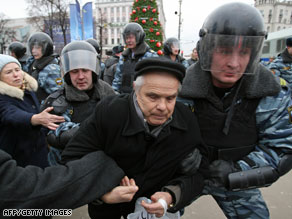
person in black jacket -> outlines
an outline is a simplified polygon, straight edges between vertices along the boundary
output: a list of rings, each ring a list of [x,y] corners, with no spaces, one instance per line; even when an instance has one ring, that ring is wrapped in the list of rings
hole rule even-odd
[[[89,214],[91,218],[106,218],[117,219],[134,211],[134,205],[137,198],[145,196],[152,199],[154,207],[153,213],[160,217],[164,214],[164,208],[158,203],[158,199],[163,199],[170,208],[172,203],[176,205],[168,210],[175,212],[187,204],[203,190],[203,176],[198,169],[206,164],[206,152],[201,140],[200,133],[197,121],[187,107],[180,103],[176,103],[176,99],[185,71],[184,66],[168,59],[158,57],[145,59],[139,62],[135,69],[134,91],[130,94],[122,94],[118,96],[110,96],[101,101],[97,106],[94,112],[82,125],[66,146],[62,154],[63,163],[77,159],[93,151],[104,151],[108,156],[112,157],[123,170],[128,177],[134,179],[139,189],[131,202],[114,205],[101,205],[89,204]],[[186,177],[185,168],[181,168],[181,162],[191,153],[197,155],[189,177]],[[180,198],[170,195],[169,187],[163,192],[158,192],[165,186],[170,186],[174,184],[182,185]],[[186,180],[179,181],[180,177]]]

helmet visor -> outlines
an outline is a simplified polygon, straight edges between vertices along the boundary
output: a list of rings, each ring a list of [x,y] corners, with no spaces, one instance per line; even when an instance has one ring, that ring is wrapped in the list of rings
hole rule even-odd
[[[91,51],[87,50],[73,50],[63,54],[61,57],[62,69],[63,73],[65,74],[72,70],[77,69],[88,69],[98,74],[100,69],[99,62],[97,58],[97,54]]]
[[[234,74],[251,74],[255,73],[261,54],[264,38],[264,36],[247,36],[229,35],[207,34],[202,40],[199,53],[200,55],[200,61],[202,69],[206,71],[217,72],[222,72]]]

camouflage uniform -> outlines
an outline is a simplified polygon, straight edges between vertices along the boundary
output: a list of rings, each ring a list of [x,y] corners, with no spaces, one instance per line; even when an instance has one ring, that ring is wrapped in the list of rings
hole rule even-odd
[[[247,83],[241,88],[245,90],[247,98],[254,98],[261,93],[264,87],[268,87],[269,93],[273,90],[277,90],[276,95],[262,95],[256,108],[255,113],[255,127],[258,134],[256,144],[251,152],[234,162],[241,170],[237,171],[244,171],[260,167],[270,166],[277,169],[282,155],[279,151],[291,151],[292,147],[292,130],[290,106],[292,105],[290,89],[286,86],[284,80],[280,80],[283,83],[281,87],[279,85],[279,78],[274,78],[265,67],[260,67],[260,71],[249,77],[254,77],[253,84],[257,86],[250,86],[252,83]],[[217,187],[206,185],[203,194],[208,194],[212,195],[224,213],[229,218],[269,218],[269,211],[262,197],[259,189],[253,189],[237,191],[230,191],[223,187]],[[196,101],[202,98],[211,101],[211,105],[215,100],[210,91],[212,88],[209,73],[201,70],[199,61],[188,69],[189,74],[187,74],[183,84],[179,100],[184,102],[196,113]],[[262,80],[257,80],[260,72],[269,75],[270,80],[264,80],[270,86],[260,84]],[[224,95],[222,101],[229,96],[232,90]],[[235,105],[239,104],[244,100],[238,99]],[[235,148],[241,142],[234,142]],[[223,141],[224,139],[214,139],[217,141]],[[197,113],[200,125],[200,115]],[[230,107],[227,106],[226,110],[228,111]]]
[[[292,86],[292,56],[288,54],[287,48],[283,53],[276,58],[273,62],[268,65],[268,67],[275,75],[280,77],[286,80],[291,88]]]
[[[158,55],[152,50],[149,47],[145,42],[142,42],[142,43],[138,45],[134,54],[130,49],[126,49],[122,54],[116,67],[116,70],[113,82],[112,83],[112,88],[116,91],[121,93],[122,81],[124,71],[130,70],[128,69],[124,69],[124,65],[125,61],[129,60],[133,60],[133,67],[132,71],[134,68],[136,63],[141,60],[146,58],[153,57],[157,57]],[[139,57],[138,58],[138,59],[135,58]]]
[[[40,102],[44,100],[48,95],[54,92],[63,86],[63,80],[61,74],[60,66],[58,64],[57,65],[58,61],[55,57],[53,60],[54,62],[47,65],[42,69],[37,70],[33,65],[35,61],[34,57],[30,57],[27,62],[27,67],[28,65],[29,73],[38,81],[38,85],[39,87],[37,93],[38,98]]]

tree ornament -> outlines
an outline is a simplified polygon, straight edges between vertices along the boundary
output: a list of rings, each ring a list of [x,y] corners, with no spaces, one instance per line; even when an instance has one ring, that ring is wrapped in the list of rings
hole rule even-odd
[[[161,56],[163,54],[162,50],[158,50],[157,53],[157,54]]]
[[[157,47],[161,47],[161,43],[159,42],[157,42],[156,45]]]
[[[136,0],[136,3],[140,2],[138,1],[140,0]]]
[[[151,11],[154,13],[156,13],[156,8],[155,8]]]
[[[156,32],[156,36],[159,36],[160,34],[160,32]]]
[[[145,8],[143,8],[142,11],[144,13],[146,13],[147,9]]]
[[[147,9],[150,10],[151,8],[150,4],[149,6],[148,4]]]
[[[142,24],[146,24],[146,20],[143,19],[142,22]]]
[[[153,18],[148,19],[151,21],[153,21]]]
[[[150,41],[151,43],[155,42],[155,40],[151,39]]]
[[[137,22],[139,18],[137,16],[134,21]]]
[[[153,24],[156,25],[159,23],[156,21],[154,21]]]
[[[152,32],[154,31],[153,28],[150,28],[149,31]]]
[[[136,14],[136,10],[134,10],[133,9],[132,14]]]

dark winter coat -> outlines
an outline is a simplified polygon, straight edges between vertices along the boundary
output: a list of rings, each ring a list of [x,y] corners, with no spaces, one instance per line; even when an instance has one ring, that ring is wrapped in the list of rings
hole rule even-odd
[[[79,158],[88,153],[98,150],[103,150],[108,155],[113,158],[124,171],[129,178],[134,178],[139,189],[132,202],[109,207],[112,211],[117,210],[123,214],[133,212],[135,200],[139,197],[145,196],[149,197],[178,176],[178,167],[180,162],[188,154],[196,148],[203,149],[200,136],[199,128],[196,120],[189,109],[181,103],[177,103],[170,123],[164,127],[157,138],[146,132],[144,125],[138,116],[134,104],[132,94],[124,94],[117,96],[111,96],[101,101],[98,105],[94,113],[85,121],[76,134],[67,145],[62,154],[62,160],[67,161]],[[199,173],[195,178],[196,184],[186,186],[187,190],[181,193],[191,196],[189,201],[203,188],[203,179]],[[91,205],[89,210],[95,207]]]
[[[88,154],[81,159],[73,162],[69,162],[66,166],[61,165],[47,168],[44,170],[35,166],[29,166],[25,168],[18,167],[15,161],[4,151],[0,150],[0,219],[3,215],[3,209],[71,209],[79,207],[92,201],[109,191],[118,184],[124,175],[123,171],[119,168],[113,160],[109,158],[101,151]]]
[[[28,165],[35,165],[40,167],[44,167],[48,166],[47,157],[48,150],[45,138],[44,130],[39,126],[33,126],[31,123],[31,117],[35,114],[39,114],[39,103],[34,92],[37,90],[37,81],[29,75],[25,73],[24,79],[26,80],[28,87],[25,91],[15,87],[11,86],[4,82],[0,81],[0,148],[8,153],[17,161],[17,165],[24,167]]]

